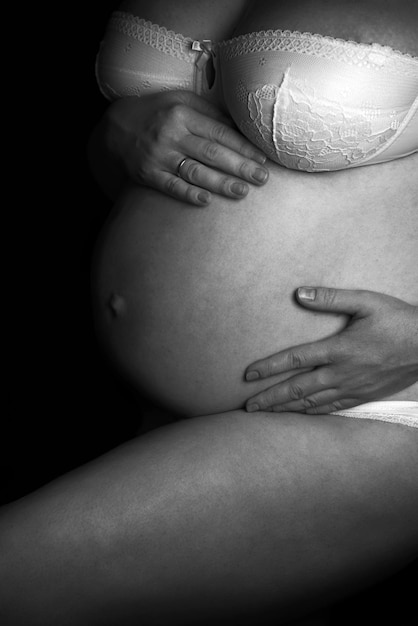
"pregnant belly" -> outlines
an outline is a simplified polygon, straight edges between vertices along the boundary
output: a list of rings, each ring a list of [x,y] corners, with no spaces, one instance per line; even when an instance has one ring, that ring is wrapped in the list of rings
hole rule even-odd
[[[296,305],[293,295],[296,287],[310,284],[379,290],[412,301],[418,297],[412,268],[416,262],[417,210],[403,188],[402,207],[394,211],[393,179],[399,181],[399,172],[405,172],[405,159],[401,168],[395,163],[339,173],[312,175],[272,167],[270,180],[265,188],[252,190],[247,198],[239,203],[219,198],[206,210],[189,207],[149,189],[131,188],[119,200],[98,243],[93,275],[96,328],[112,360],[137,389],[173,411],[186,415],[208,414],[241,407],[250,394],[270,385],[279,378],[249,384],[244,382],[244,369],[252,361],[292,345],[321,338],[337,332],[345,323],[345,317],[306,311]],[[377,175],[387,188],[385,193],[375,185]]]

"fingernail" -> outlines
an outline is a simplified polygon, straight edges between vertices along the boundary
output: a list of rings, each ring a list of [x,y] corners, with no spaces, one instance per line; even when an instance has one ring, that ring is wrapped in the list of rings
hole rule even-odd
[[[255,153],[253,157],[253,159],[262,165],[264,165],[267,159],[267,158],[264,154],[256,153]]]
[[[200,192],[198,195],[198,200],[203,204],[208,204],[210,201],[210,196],[208,193],[204,192]]]
[[[258,404],[257,403],[253,403],[246,406],[247,413],[248,412],[255,412],[260,410],[260,408]]]
[[[315,300],[316,296],[316,289],[312,288],[308,288],[302,287],[297,290],[298,296],[298,298],[311,301]]]
[[[255,380],[260,378],[260,375],[258,371],[252,370],[254,371],[248,371],[245,376],[246,380],[249,381]]]
[[[231,186],[231,190],[234,194],[242,196],[245,195],[248,191],[248,186],[242,183],[233,183]]]
[[[264,170],[260,168],[256,168],[253,172],[252,174],[252,178],[258,182],[262,183],[265,182],[268,176],[268,173]]]

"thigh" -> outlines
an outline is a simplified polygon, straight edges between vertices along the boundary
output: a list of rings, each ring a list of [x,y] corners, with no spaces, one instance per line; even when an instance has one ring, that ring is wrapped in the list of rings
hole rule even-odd
[[[249,414],[236,412],[185,420],[155,430],[132,441],[3,510],[1,521],[6,550],[2,565],[10,583],[1,600],[11,616],[9,623],[52,624],[56,623],[86,625],[171,624],[260,623],[260,615],[274,614],[274,624],[285,622],[360,589],[397,570],[413,558],[418,548],[417,432],[405,427],[332,416],[309,417],[297,414]]]

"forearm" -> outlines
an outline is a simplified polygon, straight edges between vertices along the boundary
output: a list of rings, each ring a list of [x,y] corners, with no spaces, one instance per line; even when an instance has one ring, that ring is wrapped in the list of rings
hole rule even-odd
[[[267,607],[275,608],[275,623],[347,594],[395,570],[413,558],[418,548],[417,434],[411,429],[372,422],[360,423],[345,418],[260,414],[255,418],[239,412],[181,422],[138,438],[3,510],[1,522],[5,541],[2,601],[8,624],[77,626],[143,624],[203,624],[203,615],[212,623],[236,614],[255,615]]]

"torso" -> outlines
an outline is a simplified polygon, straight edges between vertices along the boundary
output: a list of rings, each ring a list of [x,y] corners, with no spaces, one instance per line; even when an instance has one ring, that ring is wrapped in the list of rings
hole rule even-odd
[[[358,2],[342,0],[281,0],[276,3],[269,0],[260,0],[251,6],[235,28],[234,35],[263,30],[279,28],[286,30],[316,33],[346,40],[353,40],[359,43],[379,43],[418,57],[418,40],[416,35],[418,19],[418,4],[413,0],[365,0]]]
[[[188,415],[208,414],[241,407],[250,394],[273,383],[275,379],[249,385],[242,380],[245,367],[253,361],[291,345],[322,338],[340,330],[346,321],[343,317],[309,312],[294,304],[293,293],[296,287],[309,284],[381,291],[418,305],[418,288],[415,269],[418,265],[418,183],[414,177],[418,164],[418,154],[389,163],[330,173],[312,174],[288,170],[269,162],[270,178],[265,188],[254,189],[240,203],[217,197],[205,211],[184,205],[149,189],[130,187],[119,199],[98,247],[94,281],[98,329],[113,358],[138,390],[146,392],[172,410]],[[400,393],[399,398],[418,400],[418,384]]]
[[[302,174],[270,164],[270,179],[265,188],[252,190],[247,198],[238,203],[220,198],[204,211],[185,206],[150,190],[132,187],[119,201],[102,243],[99,256],[98,287],[99,320],[111,351],[137,387],[150,391],[172,409],[191,414],[211,413],[240,407],[249,394],[248,384],[243,381],[244,368],[252,361],[294,344],[315,340],[335,332],[343,326],[344,319],[304,311],[294,304],[292,295],[296,286],[310,284],[350,288],[366,288],[387,293],[418,304],[418,288],[415,269],[418,265],[418,184],[412,180],[418,164],[417,155],[391,163],[326,174]],[[126,310],[114,318],[107,304],[111,294],[117,294],[125,300]],[[402,397],[418,399],[416,388]]]
[[[178,0],[174,2],[167,0],[126,0],[121,3],[120,9],[133,14],[188,37],[199,40],[210,39],[217,41],[229,38],[233,33],[236,25],[244,16],[253,3],[249,0],[230,0],[226,3],[222,0],[206,0],[202,1],[192,0]]]

